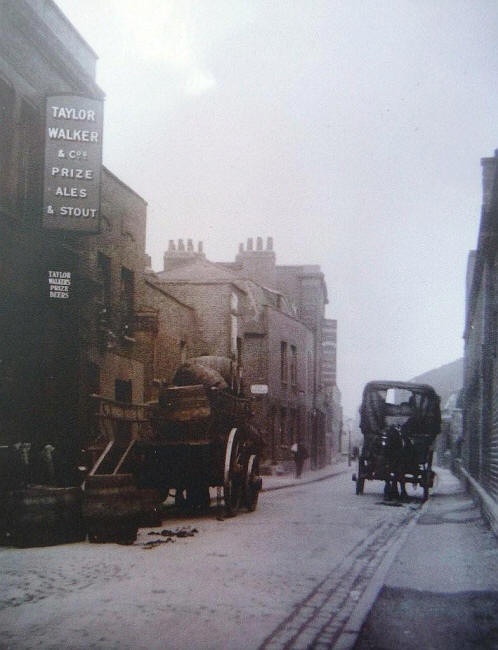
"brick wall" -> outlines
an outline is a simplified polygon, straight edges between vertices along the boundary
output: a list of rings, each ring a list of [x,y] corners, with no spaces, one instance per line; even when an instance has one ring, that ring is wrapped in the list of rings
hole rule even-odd
[[[235,285],[228,283],[216,283],[172,282],[162,281],[166,291],[182,302],[195,309],[199,331],[206,348],[202,353],[211,355],[230,356],[232,349],[232,332],[231,303],[232,293],[242,300],[243,293]],[[241,323],[238,317],[238,326],[241,331]]]
[[[153,309],[157,314],[157,333],[154,340],[152,378],[170,383],[178,367],[188,358],[201,355],[206,346],[200,333],[195,310],[179,301],[165,291],[159,288],[151,282],[146,282],[144,300],[149,308]]]

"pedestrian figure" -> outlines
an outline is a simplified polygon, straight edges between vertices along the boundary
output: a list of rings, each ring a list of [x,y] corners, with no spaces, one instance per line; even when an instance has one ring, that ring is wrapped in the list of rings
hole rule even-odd
[[[17,442],[12,446],[14,470],[14,485],[17,487],[27,487],[31,482],[31,470],[30,457],[31,443]]]
[[[41,466],[41,483],[48,485],[55,485],[55,474],[54,457],[55,447],[48,443],[42,449],[40,454]]]
[[[291,451],[293,454],[296,470],[296,478],[300,478],[302,473],[304,462],[309,455],[307,449],[303,444],[299,442],[295,442],[291,447]]]

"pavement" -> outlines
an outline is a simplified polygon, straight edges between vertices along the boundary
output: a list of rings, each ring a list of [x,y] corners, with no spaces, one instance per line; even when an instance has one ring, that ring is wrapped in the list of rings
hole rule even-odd
[[[318,481],[327,479],[335,475],[349,471],[354,472],[353,465],[349,466],[346,460],[342,457],[338,457],[333,460],[332,464],[317,470],[304,470],[300,478],[295,477],[294,473],[288,473],[279,475],[263,476],[263,480],[262,491],[271,491]]]
[[[498,540],[482,517],[479,509],[458,479],[448,469],[436,468],[437,478],[429,499],[421,508],[386,554],[339,638],[333,646],[334,650],[454,650],[498,650]],[[334,464],[320,470],[305,472],[300,480],[291,475],[263,477],[263,490],[268,491],[325,479],[340,473],[355,470],[342,459],[338,459]]]

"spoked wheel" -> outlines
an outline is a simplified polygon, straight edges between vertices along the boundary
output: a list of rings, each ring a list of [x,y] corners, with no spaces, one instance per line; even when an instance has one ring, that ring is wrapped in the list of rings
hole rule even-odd
[[[242,474],[243,468],[241,464],[241,448],[240,437],[236,428],[232,428],[230,432],[226,448],[224,472],[224,488],[225,516],[230,517],[235,516],[239,507],[240,503],[242,488]]]
[[[363,461],[359,459],[358,468],[358,472],[356,478],[356,495],[362,495],[364,492],[364,488],[365,478],[363,472]]]
[[[262,485],[262,480],[259,474],[259,461],[256,455],[252,454],[249,458],[247,465],[244,484],[244,504],[248,511],[252,512],[256,509],[260,490]]]

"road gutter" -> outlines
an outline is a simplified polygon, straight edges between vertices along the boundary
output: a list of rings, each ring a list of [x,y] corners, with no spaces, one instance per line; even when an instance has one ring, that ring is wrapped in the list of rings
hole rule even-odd
[[[344,628],[337,640],[332,647],[333,650],[352,650],[356,642],[360,632],[384,584],[388,572],[392,564],[412,530],[417,523],[419,518],[426,510],[429,502],[426,501],[417,512],[397,539],[391,545],[374,574],[368,586],[363,593]]]
[[[350,472],[349,466],[347,469],[340,469],[334,472],[330,471],[332,472],[317,477],[313,477],[301,479],[289,479],[289,482],[285,483],[281,485],[271,485],[265,488],[265,477],[263,477],[263,486],[261,490],[262,492],[266,492],[301,486],[307,484],[314,483],[332,478]]]

